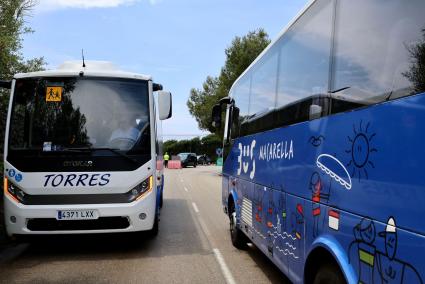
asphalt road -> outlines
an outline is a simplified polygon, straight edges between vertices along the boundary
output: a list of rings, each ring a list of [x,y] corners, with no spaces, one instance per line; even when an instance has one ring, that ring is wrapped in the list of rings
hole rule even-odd
[[[213,165],[179,170],[167,170],[164,206],[161,212],[160,231],[155,239],[129,234],[91,235],[86,236],[76,235],[38,239],[30,244],[21,244],[0,253],[0,283],[73,283],[77,282],[92,283],[262,283],[289,283],[285,276],[253,245],[241,252],[232,246],[228,231],[228,220],[221,208],[221,178],[218,174],[218,168]]]

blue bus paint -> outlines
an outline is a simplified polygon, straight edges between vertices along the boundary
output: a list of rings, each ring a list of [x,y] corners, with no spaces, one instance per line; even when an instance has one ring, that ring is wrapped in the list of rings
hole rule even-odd
[[[241,228],[265,254],[286,273],[292,281],[301,283],[303,279],[304,265],[308,253],[317,245],[322,245],[336,257],[349,283],[379,283],[395,281],[406,283],[423,283],[425,267],[423,256],[425,252],[425,223],[422,218],[425,199],[423,192],[425,177],[422,172],[425,153],[422,149],[425,136],[420,124],[425,120],[425,93],[368,107],[326,117],[235,139],[223,167],[223,201],[226,208],[229,195],[234,198],[238,220],[242,217],[242,202],[252,202],[252,227],[247,226],[245,221]]]

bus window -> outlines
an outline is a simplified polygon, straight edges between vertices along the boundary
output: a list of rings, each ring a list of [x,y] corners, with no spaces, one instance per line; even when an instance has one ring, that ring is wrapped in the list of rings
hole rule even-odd
[[[21,78],[16,80],[16,84],[10,121],[10,132],[8,148],[8,159],[23,170],[28,171],[51,171],[59,169],[68,169],[48,162],[51,156],[71,156],[75,154],[74,148],[84,148],[86,152],[92,151],[95,157],[92,162],[96,164],[98,170],[134,170],[150,160],[151,149],[148,86],[147,81],[124,79],[85,77],[63,77],[39,78]],[[124,154],[120,155],[110,150],[108,155],[112,160],[104,161],[105,150],[99,154],[97,149],[110,148]],[[38,158],[40,164],[30,162],[38,155],[42,155]],[[134,156],[135,162],[129,158],[125,156]]]
[[[417,81],[420,76],[415,76],[417,63],[424,58],[424,54],[420,55],[420,46],[424,46],[424,35],[425,21],[423,17],[423,11],[425,11],[425,0],[413,0],[408,2],[397,0],[385,1],[385,6],[378,1],[356,0],[358,1],[341,0],[337,8],[337,19],[335,39],[335,64],[333,76],[333,90],[342,90],[334,93],[334,99],[332,105],[332,113],[337,113],[353,108],[381,102],[424,91],[424,84]],[[362,20],[358,21],[358,15],[362,15]]]
[[[284,107],[304,99],[313,95],[322,95],[327,93],[330,58],[332,26],[333,8],[332,1],[328,0],[317,1],[286,33],[277,43],[280,50],[277,103],[278,112],[277,121],[285,124],[308,120],[309,107],[309,103],[305,104],[307,109],[286,112]],[[291,106],[291,109],[297,108],[297,104]]]
[[[278,50],[275,48],[271,48],[265,56],[261,58],[259,62],[256,63],[256,67],[251,72],[251,91],[249,103],[249,116],[241,125],[240,134],[241,136],[268,130],[274,128],[274,113],[276,98],[277,69],[278,65]]]
[[[251,80],[250,76],[245,76],[242,80],[238,81],[234,88],[232,92],[233,92],[232,96],[233,96],[235,102],[235,106],[239,109],[239,115],[238,119],[234,118],[233,121],[231,138],[235,138],[239,137],[240,133],[240,126],[243,121],[247,119],[248,115],[249,107]]]
[[[278,56],[278,50],[274,48],[264,57],[262,57],[257,66],[252,72],[251,96],[249,110],[249,115],[251,116],[272,110],[275,106],[276,88],[277,78]]]

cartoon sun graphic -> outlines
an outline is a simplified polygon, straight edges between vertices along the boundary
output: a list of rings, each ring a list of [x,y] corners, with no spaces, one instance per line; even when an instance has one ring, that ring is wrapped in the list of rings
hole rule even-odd
[[[366,127],[363,130],[363,125],[362,120],[357,130],[355,125],[353,125],[353,129],[354,135],[353,137],[348,136],[348,139],[351,144],[351,149],[346,150],[346,153],[351,154],[351,160],[346,166],[352,168],[351,173],[352,178],[358,177],[358,180],[364,178],[368,179],[369,175],[368,172],[368,168],[376,168],[372,160],[371,162],[371,154],[378,151],[372,145],[372,141],[376,134],[377,133],[369,133],[369,129],[370,123],[367,123]]]

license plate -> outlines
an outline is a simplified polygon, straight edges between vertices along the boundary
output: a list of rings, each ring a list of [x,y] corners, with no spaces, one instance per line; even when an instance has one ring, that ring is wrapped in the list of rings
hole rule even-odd
[[[98,212],[95,210],[65,210],[63,211],[57,211],[57,214],[56,219],[59,220],[85,220],[98,219]]]

